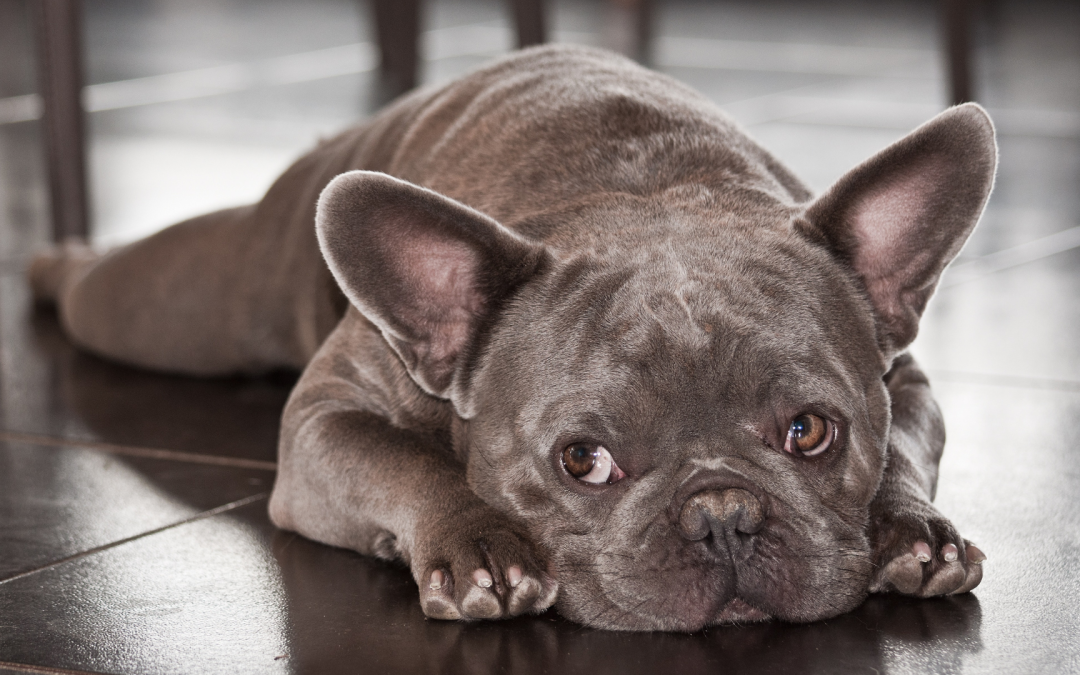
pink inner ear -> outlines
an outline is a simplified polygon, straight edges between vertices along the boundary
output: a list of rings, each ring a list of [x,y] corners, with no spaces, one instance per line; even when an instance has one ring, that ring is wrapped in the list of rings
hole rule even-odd
[[[941,247],[948,244],[949,228],[935,227],[936,205],[941,187],[948,184],[948,169],[944,164],[945,157],[937,156],[917,163],[866,193],[849,211],[851,231],[858,245],[853,262],[879,307],[887,314],[902,312],[902,308],[893,306],[905,292],[916,290],[934,281],[941,255]]]
[[[410,327],[419,341],[416,345],[421,360],[442,362],[452,358],[460,352],[468,338],[471,325],[484,308],[483,295],[476,286],[480,263],[478,254],[464,243],[446,236],[435,230],[404,227],[392,240],[392,247],[387,257],[391,264],[391,273],[398,277],[404,296],[398,310],[399,321]]]

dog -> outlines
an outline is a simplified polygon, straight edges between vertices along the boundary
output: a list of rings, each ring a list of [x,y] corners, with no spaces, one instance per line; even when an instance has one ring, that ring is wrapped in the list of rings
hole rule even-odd
[[[104,255],[68,248],[45,253],[32,262],[29,279],[37,299],[55,302],[67,335],[83,349],[139,367],[203,376],[303,369],[282,417],[278,473],[268,509],[273,523],[317,541],[408,565],[425,615],[440,619],[493,619],[556,609],[571,620],[603,629],[691,631],[715,624],[773,619],[804,623],[848,612],[873,591],[929,596],[968,592],[981,581],[984,555],[932,506],[945,429],[925,376],[906,350],[943,270],[970,235],[992,189],[997,158],[993,123],[974,103],[949,109],[846,174],[819,198],[708,101],[683,85],[608,52],[581,47],[545,46],[515,53],[447,85],[409,94],[366,123],[322,143],[284,172],[258,204],[201,216]]]

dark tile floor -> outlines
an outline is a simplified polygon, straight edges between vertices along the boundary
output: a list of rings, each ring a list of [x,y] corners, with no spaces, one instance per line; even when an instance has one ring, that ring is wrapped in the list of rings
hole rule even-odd
[[[276,531],[265,518],[266,494],[272,482],[277,418],[290,386],[288,379],[201,381],[132,371],[79,354],[64,339],[53,316],[30,307],[21,271],[30,252],[46,238],[47,216],[35,104],[27,0],[0,0],[0,673],[483,672],[778,672],[1080,672],[1080,137],[1080,7],[1074,2],[999,0],[987,4],[979,29],[979,92],[999,125],[1002,163],[997,188],[986,216],[930,308],[914,352],[931,371],[950,431],[938,503],[989,555],[984,583],[971,595],[928,602],[877,596],[849,615],[807,626],[772,624],[712,629],[700,635],[631,635],[585,630],[551,615],[501,623],[459,624],[425,621],[407,571]],[[194,212],[255,199],[271,178],[318,136],[372,111],[370,24],[361,3],[330,0],[163,0],[152,3],[86,0],[96,238],[100,244],[123,242]],[[656,65],[715,98],[817,189],[943,107],[944,89],[936,39],[937,4],[929,0],[699,1],[659,1]],[[430,0],[424,46],[426,80],[444,80],[506,49],[511,42],[503,5],[495,0]],[[556,39],[601,43],[612,20],[605,4],[565,1],[554,8]]]

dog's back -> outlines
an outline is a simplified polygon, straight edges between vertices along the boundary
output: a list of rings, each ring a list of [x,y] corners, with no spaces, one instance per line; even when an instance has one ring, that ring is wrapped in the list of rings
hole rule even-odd
[[[448,86],[417,91],[364,124],[323,142],[287,169],[258,204],[196,217],[109,254],[103,261],[83,250],[62,249],[39,257],[30,271],[38,299],[57,302],[68,335],[83,348],[113,359],[158,370],[204,375],[259,372],[279,368],[302,368],[339,320],[346,306],[318,251],[314,230],[315,208],[319,193],[335,176],[352,169],[379,170],[461,201],[524,235],[562,248],[585,249],[627,245],[640,247],[648,233],[611,228],[607,219],[593,228],[560,229],[561,214],[586,211],[598,196],[626,195],[628,213],[638,208],[633,199],[690,183],[706,187],[718,210],[730,212],[805,201],[811,195],[797,180],[701,96],[682,85],[610,53],[582,47],[546,46],[517,53]]]

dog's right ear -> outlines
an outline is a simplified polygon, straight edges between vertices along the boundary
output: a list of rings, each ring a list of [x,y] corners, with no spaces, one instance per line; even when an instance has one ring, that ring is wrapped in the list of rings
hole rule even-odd
[[[378,327],[402,360],[414,380],[428,393],[454,401],[457,367],[482,326],[508,295],[538,271],[547,252],[540,246],[526,241],[485,215],[443,195],[381,173],[354,170],[336,177],[324,190],[318,202],[316,226],[320,248],[329,268],[348,299]]]
[[[916,337],[919,319],[946,265],[956,256],[981,215],[993,185],[997,156],[993,125],[985,111],[976,104],[966,104],[949,109],[844,175],[806,210],[801,225],[814,239],[824,238],[839,258],[851,267],[863,285],[876,313],[880,345],[885,354],[892,357]]]

